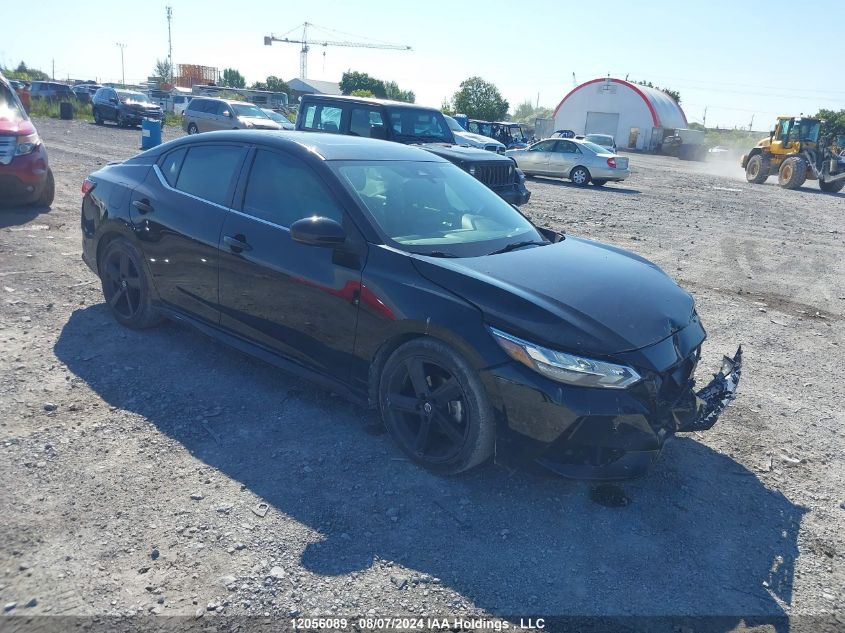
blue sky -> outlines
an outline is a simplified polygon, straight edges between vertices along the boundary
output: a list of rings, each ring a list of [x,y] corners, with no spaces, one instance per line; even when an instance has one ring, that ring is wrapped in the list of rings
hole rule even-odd
[[[300,34],[296,26],[308,21],[335,31],[313,30],[316,37],[412,45],[410,52],[313,46],[309,58],[309,78],[337,81],[346,69],[359,70],[415,91],[418,102],[438,107],[468,76],[479,75],[496,84],[513,106],[527,99],[553,108],[573,85],[573,72],[578,83],[607,75],[647,80],[679,90],[688,120],[701,122],[707,107],[707,125],[748,126],[754,116],[754,129],[767,130],[776,114],[814,113],[818,108],[845,109],[845,88],[841,63],[845,0],[793,2],[779,0],[640,2],[502,1],[465,2],[338,1],[298,3],[269,0],[227,1],[173,0],[173,62],[237,68],[251,82],[273,74],[288,80],[299,75],[299,47],[291,44],[263,45],[263,35]],[[166,1],[128,4],[101,0],[78,2],[42,0],[27,4],[27,28],[5,29],[0,45],[0,61],[11,66],[22,60],[49,73],[54,59],[56,77],[95,78],[101,81],[120,81],[121,72],[119,41],[125,44],[125,70],[127,82],[139,81],[151,74],[155,59],[167,57]]]

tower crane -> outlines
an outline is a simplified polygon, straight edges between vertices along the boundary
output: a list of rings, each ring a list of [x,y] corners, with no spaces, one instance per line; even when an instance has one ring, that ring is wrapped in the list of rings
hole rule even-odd
[[[302,25],[302,32],[301,39],[292,39],[286,36],[278,37],[272,34],[264,37],[264,44],[269,46],[274,42],[288,43],[293,44],[301,44],[300,55],[300,79],[307,79],[307,55],[312,45],[327,47],[329,46],[397,50],[412,50],[412,46],[380,43],[375,43],[351,41],[345,41],[318,39],[308,39],[308,27],[323,28],[311,23],[305,21]]]

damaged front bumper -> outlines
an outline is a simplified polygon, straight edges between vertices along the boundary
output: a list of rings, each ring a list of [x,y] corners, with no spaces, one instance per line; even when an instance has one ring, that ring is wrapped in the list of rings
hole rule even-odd
[[[721,369],[707,386],[695,392],[692,375],[698,360],[698,348],[664,372],[623,391],[569,386],[545,378],[517,363],[511,363],[489,370],[482,376],[493,398],[497,419],[496,461],[500,463],[534,462],[565,477],[600,480],[626,479],[644,474],[657,458],[665,442],[677,432],[703,431],[712,427],[729,403],[735,398],[742,370],[742,352],[740,347],[732,358],[725,357]]]

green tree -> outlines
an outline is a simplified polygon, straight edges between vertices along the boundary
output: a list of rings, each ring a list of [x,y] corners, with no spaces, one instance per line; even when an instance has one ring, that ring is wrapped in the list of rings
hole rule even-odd
[[[281,79],[275,76],[268,76],[264,82],[256,82],[252,84],[251,89],[260,90],[266,90],[276,92],[283,92],[289,94],[290,90],[288,84]]]
[[[227,68],[223,70],[221,81],[219,85],[234,88],[245,88],[246,84],[244,77],[242,76],[240,72],[233,68]]]
[[[444,98],[441,105],[441,110],[444,114],[452,116],[457,113],[452,103],[448,98]]]
[[[170,82],[172,79],[172,67],[170,62],[168,59],[160,60],[162,59],[157,59],[155,64],[153,73],[155,77],[161,78],[164,82]]]
[[[352,91],[351,95],[358,97],[373,98],[375,95],[369,90],[357,89]]]
[[[472,118],[493,121],[504,119],[508,111],[509,105],[495,85],[475,75],[461,82],[460,89],[453,95],[452,104],[457,112],[463,113]]]
[[[370,92],[375,96],[379,98],[386,98],[386,93],[385,84],[380,80],[369,76],[368,74],[350,70],[343,73],[339,86],[343,95],[350,95],[356,90],[365,90]]]
[[[675,90],[668,88],[658,86],[653,84],[649,81],[636,81],[633,83],[647,87],[656,89],[661,91],[665,93],[673,99],[676,103],[681,104],[681,96],[679,92]]]
[[[8,78],[26,81],[39,81],[51,79],[48,74],[37,69],[29,68],[22,60],[14,70],[10,70],[4,71],[4,75]]]
[[[845,135],[845,109],[837,111],[825,109],[820,109],[815,117],[825,120],[823,134],[833,136]]]
[[[537,118],[550,118],[552,114],[552,110],[544,107],[536,107],[530,100],[526,100],[518,105],[511,118],[515,122],[527,124],[533,127],[534,123]]]
[[[387,81],[382,83],[384,83],[385,91],[385,95],[387,99],[412,103],[415,103],[415,93],[410,90],[404,90],[400,89],[397,83],[393,81]]]

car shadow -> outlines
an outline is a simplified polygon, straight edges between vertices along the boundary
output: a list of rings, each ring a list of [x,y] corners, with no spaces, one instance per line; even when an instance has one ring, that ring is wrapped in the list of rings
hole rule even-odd
[[[557,186],[576,189],[589,189],[596,192],[624,194],[638,194],[643,193],[639,190],[619,186],[612,183],[607,183],[602,186],[596,186],[591,184],[586,186],[581,185],[577,185],[567,180],[550,177],[538,176],[535,175],[527,181],[530,183],[532,179],[537,182]]]
[[[142,415],[162,433],[181,443],[191,454],[260,497],[279,512],[320,534],[301,552],[301,566],[318,575],[339,576],[390,560],[411,571],[410,583],[434,581],[461,594],[476,607],[510,619],[523,614],[631,616],[723,616],[706,630],[731,631],[741,619],[764,618],[781,631],[789,630],[782,605],[791,605],[798,533],[804,509],[762,484],[754,474],[726,455],[686,437],[669,443],[656,467],[644,478],[618,485],[630,503],[614,509],[591,501],[592,484],[564,480],[526,468],[513,471],[491,465],[453,479],[435,476],[408,463],[380,428],[376,415],[171,322],[141,333],[117,326],[104,304],[74,310],[53,348],[59,360],[109,405]],[[203,421],[197,412],[215,408],[214,416]]]
[[[43,214],[50,212],[51,207],[43,205],[32,205],[28,206],[18,205],[8,205],[0,204],[0,229],[23,225],[28,223]]]

